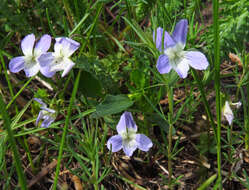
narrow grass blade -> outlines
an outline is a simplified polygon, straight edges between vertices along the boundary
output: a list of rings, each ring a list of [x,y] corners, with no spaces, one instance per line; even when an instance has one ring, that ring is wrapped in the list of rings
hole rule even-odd
[[[79,83],[80,76],[81,74],[81,70],[79,70],[76,80],[74,84],[74,86],[73,91],[71,96],[70,101],[68,108],[67,113],[65,124],[63,131],[62,137],[60,145],[58,159],[55,176],[53,187],[53,190],[56,190],[56,188],[58,181],[59,174],[61,161],[62,159],[62,155],[65,141],[67,133],[67,131],[69,124],[71,114],[72,110],[72,106],[74,102],[78,87]]]
[[[210,123],[213,129],[215,134],[215,138],[217,139],[215,123],[213,117],[212,113],[211,115],[211,110],[208,102],[206,96],[204,89],[204,88],[200,79],[197,73],[194,69],[191,69],[192,74],[195,81],[197,82],[198,88],[200,90],[202,101],[204,105],[206,112],[210,121]]]
[[[6,65],[1,52],[0,50],[0,61],[2,62],[2,66],[4,71],[5,78],[7,82],[11,97],[12,99],[14,96],[13,87],[12,86],[8,75]],[[15,106],[16,112],[18,112],[18,109],[16,103]]]
[[[216,104],[217,124],[217,156],[218,174],[218,178],[219,188],[222,189],[222,184],[221,165],[221,108],[220,89],[220,53],[219,24],[219,1],[217,0],[213,0],[213,21],[214,49],[214,58],[215,78],[215,82],[216,100]]]
[[[50,31],[52,33],[53,37],[57,37],[56,36],[55,32],[51,24],[51,22],[48,11],[48,8],[46,8],[46,16],[47,18]]]
[[[84,16],[80,21],[74,28],[70,33],[69,36],[70,38],[79,28],[80,30],[80,28],[84,22],[88,17],[90,14],[88,13],[84,15]]]
[[[11,129],[10,124],[10,119],[8,114],[6,110],[7,110],[4,102],[3,101],[2,96],[0,96],[0,112],[4,120],[4,126],[7,131],[8,135],[8,139],[12,149],[13,153],[13,155],[15,163],[18,176],[20,185],[22,190],[26,190],[27,189],[25,176],[24,176],[22,167],[21,166],[21,159],[19,154],[17,148],[13,132]]]
[[[35,76],[34,76],[30,78],[23,86],[11,100],[6,107],[6,110],[10,107],[15,100],[27,86],[32,80]]]
[[[206,180],[197,190],[204,190],[216,179],[217,175],[218,174],[215,174],[213,175]]]

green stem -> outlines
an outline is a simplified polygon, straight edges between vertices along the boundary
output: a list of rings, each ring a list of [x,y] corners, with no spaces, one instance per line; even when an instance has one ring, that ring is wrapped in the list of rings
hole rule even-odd
[[[64,87],[61,94],[60,95],[60,99],[64,99],[64,95],[70,81],[72,75],[70,74],[67,79],[65,85],[64,83]]]
[[[62,158],[63,149],[65,142],[67,132],[68,128],[73,105],[77,91],[79,83],[81,72],[81,70],[79,70],[74,86],[73,91],[71,96],[66,118],[61,141],[59,151],[58,159],[55,176],[53,187],[53,190],[56,190],[57,182],[58,184],[58,179],[60,168],[60,166]]]
[[[13,89],[7,73],[7,68],[6,70],[5,62],[2,55],[1,50],[0,53],[0,59],[2,63],[2,66],[4,70],[4,74],[7,81],[8,86],[10,93],[12,99],[14,96]],[[18,109],[16,103],[15,105],[16,113],[18,113]]]
[[[173,126],[172,122],[173,114],[173,88],[169,86],[168,80],[166,77],[166,83],[167,93],[169,105],[168,121],[169,125],[168,142],[168,162],[169,180],[169,189],[173,190],[172,181],[172,140]]]
[[[245,120],[245,125],[244,123],[245,127],[245,133],[246,131],[245,138],[245,148],[249,153],[249,120],[248,122],[249,118],[248,120],[249,116],[249,107],[248,103],[246,107],[246,103],[245,104],[243,107],[245,107],[245,109],[244,113],[248,112],[247,113],[247,116]],[[246,87],[247,93],[247,101],[244,102],[248,102],[249,102],[249,85],[248,83]]]
[[[215,82],[216,100],[216,104],[217,124],[217,157],[218,173],[218,177],[219,189],[221,190],[222,188],[222,184],[221,165],[221,105],[220,100],[221,102],[220,95],[220,51],[219,32],[219,1],[217,0],[213,0],[213,20],[214,44],[214,57],[215,77]]]
[[[97,173],[95,173],[96,168],[95,161],[92,161],[92,166],[93,174],[94,180],[93,178],[94,182],[94,186],[93,184],[94,187],[94,190],[98,190],[97,176]]]
[[[25,136],[24,135],[23,141],[23,145],[27,154],[27,157],[29,161],[31,168],[32,172],[35,173],[35,169],[31,154],[30,150],[29,145]]]
[[[229,126],[228,125],[227,132],[228,148],[228,158],[229,162],[233,163],[232,162],[233,155],[232,142],[232,135],[233,137],[232,133],[233,129],[233,125]],[[228,179],[231,180],[232,171],[232,167],[230,167],[229,170],[228,175]]]
[[[35,76],[32,76],[23,86],[12,99],[8,104],[6,107],[6,111],[8,109],[15,100],[27,86],[32,80]]]
[[[71,28],[73,28],[74,24],[73,25],[73,20],[71,15],[70,10],[69,4],[67,0],[63,0],[63,2],[65,10],[67,17],[68,20]]]
[[[81,55],[87,44],[91,34],[92,34],[93,29],[94,29],[98,18],[100,14],[103,7],[103,6],[102,2],[100,5],[98,5],[97,11],[95,12],[97,12],[92,25],[87,35],[87,37],[85,41],[80,49],[80,51],[79,55]]]
[[[204,89],[204,88],[196,70],[192,69],[191,68],[191,72],[194,79],[197,83],[199,91],[200,91],[202,100],[205,108],[205,110],[208,116],[208,118],[213,129],[215,135],[215,139],[217,139],[216,131],[216,127],[213,117],[211,113],[211,110],[208,102],[206,96]]]
[[[14,162],[16,166],[17,173],[20,185],[22,190],[27,190],[26,180],[24,175],[23,172],[21,160],[19,153],[16,146],[16,143],[13,132],[11,129],[11,124],[9,116],[7,112],[7,107],[6,109],[5,104],[3,101],[2,96],[0,96],[0,112],[4,120],[4,126],[7,131],[8,135],[8,139],[11,146],[13,152]]]
[[[238,84],[237,87],[236,93],[235,100],[238,101],[239,94],[241,86],[242,86],[244,77],[246,72],[244,68],[243,71],[243,72],[241,76]]]
[[[51,21],[49,15],[48,8],[46,8],[46,16],[47,18],[50,31],[53,37],[56,37],[56,35],[51,23]]]

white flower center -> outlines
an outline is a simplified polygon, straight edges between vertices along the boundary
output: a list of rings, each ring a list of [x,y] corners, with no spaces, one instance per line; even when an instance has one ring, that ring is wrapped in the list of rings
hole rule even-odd
[[[63,52],[61,48],[59,50],[54,52],[53,54],[54,58],[52,65],[51,63],[51,68],[49,69],[53,72],[57,72],[55,71],[63,70],[64,68],[64,64],[62,63],[65,63],[65,55],[64,57]]]
[[[164,52],[164,54],[168,56],[170,64],[173,68],[177,66],[177,64],[181,62],[181,61],[184,57],[184,53],[185,54],[183,50],[184,49],[184,45],[180,43],[177,43],[175,46],[167,48]]]
[[[33,66],[35,64],[36,64],[37,61],[35,56],[31,55],[27,55],[29,56],[25,56],[24,58],[26,65],[26,67]]]
[[[132,129],[127,128],[127,130],[122,132],[120,135],[121,135],[123,143],[126,147],[130,147],[130,148],[135,146],[136,142],[136,132]]]

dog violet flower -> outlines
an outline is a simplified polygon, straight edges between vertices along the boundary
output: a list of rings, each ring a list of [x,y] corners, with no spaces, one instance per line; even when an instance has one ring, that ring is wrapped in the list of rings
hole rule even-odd
[[[55,113],[56,113],[55,110],[47,108],[47,106],[42,100],[38,98],[34,98],[34,100],[38,102],[40,105],[41,103],[41,110],[38,115],[36,122],[36,125],[38,125],[40,121],[40,120],[44,120],[43,121],[41,125],[41,127],[42,127],[46,128],[50,126],[50,125],[55,119],[56,118]]]
[[[227,101],[226,101],[224,106],[223,109],[223,114],[227,120],[229,124],[230,125],[231,125],[234,118],[233,112],[232,111],[230,107],[230,105],[234,106],[238,109],[241,105],[241,102],[234,103],[230,103]]]
[[[205,70],[209,64],[204,54],[200,52],[196,51],[183,51],[186,43],[188,27],[188,22],[186,19],[182,19],[176,24],[175,29],[171,36],[166,30],[163,37],[163,28],[159,27],[154,35],[153,33],[153,38],[156,44],[156,48],[163,53],[159,57],[157,61],[157,70],[162,74],[169,73],[172,68],[176,71],[181,78],[186,78],[188,73],[189,67],[190,66],[198,70]],[[162,42],[164,45],[164,49],[162,49]],[[164,37],[164,41],[162,41]]]
[[[62,75],[60,76],[64,77],[71,69],[75,64],[69,57],[79,48],[80,44],[77,42],[69,38],[65,37],[61,37],[59,38],[55,38],[56,42],[54,46],[54,52],[49,52],[45,54],[42,55],[39,59],[39,61],[42,67],[46,68],[47,77],[51,77],[58,71],[63,71]]]
[[[124,151],[127,156],[132,156],[133,152],[138,148],[143,151],[148,151],[152,146],[153,145],[151,140],[146,136],[142,134],[136,134],[137,130],[137,127],[130,112],[124,112],[122,115],[118,124],[116,127],[118,134],[113,136],[108,140],[107,145],[108,149],[113,151],[111,152],[116,152],[123,148]]]
[[[48,52],[46,51],[50,48],[51,40],[51,36],[46,34],[41,37],[41,38],[36,44],[34,49],[33,49],[35,41],[35,35],[33,34],[28,34],[21,42],[21,48],[24,55],[25,56],[19,56],[14,58],[10,60],[9,67],[10,71],[14,73],[16,73],[22,70],[24,70],[25,73],[27,77],[30,77],[35,75],[41,70],[42,72],[42,69],[39,64],[38,59],[42,54]]]

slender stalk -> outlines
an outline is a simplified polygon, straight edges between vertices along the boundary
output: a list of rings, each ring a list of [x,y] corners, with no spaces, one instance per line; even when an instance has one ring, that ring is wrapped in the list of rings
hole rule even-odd
[[[24,175],[23,172],[22,166],[21,159],[16,146],[16,143],[13,132],[11,129],[11,124],[9,116],[7,112],[7,109],[4,102],[3,101],[2,96],[0,96],[0,112],[4,120],[4,126],[7,131],[8,136],[8,140],[11,146],[12,152],[13,150],[13,155],[14,161],[16,168],[19,181],[20,185],[22,190],[27,190],[26,180]]]
[[[2,55],[1,50],[0,53],[0,60],[2,63],[2,65],[4,72],[5,77],[7,82],[11,97],[12,99],[14,96],[14,94],[12,86],[10,80],[8,76],[7,70],[5,64],[5,62]],[[16,103],[15,106],[16,113],[18,113],[18,109]]]
[[[232,136],[233,130],[233,125],[229,126],[227,128],[227,133],[228,149],[228,158],[229,162],[233,163],[232,162],[233,153],[232,144],[232,140],[233,134]],[[228,179],[231,180],[232,171],[232,167],[230,167],[229,170],[228,175]]]
[[[70,100],[69,106],[67,112],[66,120],[65,121],[65,125],[63,131],[62,137],[60,145],[58,159],[55,176],[53,187],[53,190],[56,190],[56,185],[57,187],[59,173],[60,169],[60,165],[61,163],[63,150],[65,142],[67,132],[68,128],[73,105],[77,91],[79,83],[80,75],[81,75],[81,71],[80,69],[77,75],[77,78],[76,78],[72,94]]]
[[[173,114],[173,88],[169,86],[168,80],[166,77],[166,83],[167,93],[169,105],[168,121],[169,125],[168,140],[168,162],[169,180],[169,189],[173,190],[172,181],[172,138],[173,126],[172,122]]]
[[[60,93],[60,98],[63,99],[64,99],[64,95],[70,81],[72,75],[70,74],[67,79],[65,85],[64,83],[64,87],[61,94]]]
[[[222,184],[221,165],[221,105],[220,100],[221,102],[220,95],[220,50],[219,31],[219,1],[217,0],[213,0],[213,20],[214,48],[214,57],[215,77],[215,82],[216,100],[216,104],[217,124],[217,156],[218,174],[218,178],[217,182],[219,183],[219,189],[222,189]]]
[[[29,161],[31,168],[32,172],[35,172],[35,168],[32,158],[28,142],[27,141],[26,136],[24,136],[23,139],[23,145],[27,154],[27,157]]]
[[[216,127],[213,117],[211,113],[211,110],[208,102],[206,96],[202,83],[199,77],[197,72],[195,71],[197,70],[191,69],[191,72],[194,79],[197,83],[199,91],[200,91],[202,100],[205,108],[205,110],[207,114],[210,121],[210,123],[213,129],[215,135],[215,139],[217,139],[216,131]]]
[[[8,109],[15,100],[27,86],[32,80],[35,76],[32,76],[23,86],[11,100],[6,107],[6,111]]]
[[[236,93],[235,100],[238,101],[239,94],[241,87],[242,86],[244,77],[246,73],[246,71],[244,68],[243,71],[239,81],[237,87]]]
[[[245,120],[245,133],[246,131],[245,138],[245,148],[249,153],[249,124],[248,120],[249,116],[249,106],[247,103],[247,110],[243,112],[246,113],[247,111],[247,116]],[[248,83],[246,87],[247,93],[247,101],[245,102],[249,102],[249,94],[248,96],[249,92],[249,85]],[[246,110],[246,107],[245,108]]]
[[[56,37],[56,35],[51,23],[51,21],[49,15],[48,8],[46,8],[46,16],[47,18],[50,31],[52,33],[53,37]]]
[[[73,25],[73,21],[70,11],[69,4],[67,0],[63,0],[63,2],[65,10],[67,17],[68,20],[71,28],[73,28],[74,24]]]
[[[90,35],[91,35],[94,28],[97,22],[97,20],[100,14],[103,7],[103,4],[102,3],[99,5],[98,6],[94,20],[92,25],[88,33],[85,41],[80,49],[80,51],[79,55],[81,55],[87,44],[89,39],[90,39]]]

